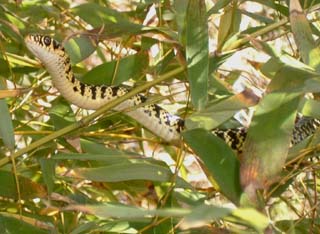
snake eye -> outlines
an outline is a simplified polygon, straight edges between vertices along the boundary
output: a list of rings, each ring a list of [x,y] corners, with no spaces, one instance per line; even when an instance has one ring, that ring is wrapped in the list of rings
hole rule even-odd
[[[46,35],[43,39],[44,44],[47,46],[49,46],[51,43],[51,38],[47,36]]]

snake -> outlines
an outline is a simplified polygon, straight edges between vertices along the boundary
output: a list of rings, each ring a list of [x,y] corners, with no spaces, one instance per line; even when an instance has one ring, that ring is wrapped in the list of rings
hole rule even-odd
[[[25,43],[28,49],[44,66],[50,75],[54,86],[67,101],[83,109],[95,110],[115,99],[124,95],[130,91],[126,88],[121,86],[93,85],[84,83],[77,79],[73,73],[70,58],[62,45],[57,41],[48,35],[34,34],[30,34],[25,37]],[[147,97],[141,94],[137,94],[113,108],[116,111],[121,112],[130,109],[124,113],[134,119],[139,123],[164,140],[168,142],[175,142],[181,140],[181,133],[185,128],[185,121],[179,116],[172,114],[156,104],[147,104]],[[223,140],[234,150],[241,154],[247,134],[247,128],[242,127],[237,128],[223,129],[215,129],[211,132]],[[320,120],[315,118],[303,116],[297,119],[292,133],[291,144],[295,145],[314,133],[320,124]]]

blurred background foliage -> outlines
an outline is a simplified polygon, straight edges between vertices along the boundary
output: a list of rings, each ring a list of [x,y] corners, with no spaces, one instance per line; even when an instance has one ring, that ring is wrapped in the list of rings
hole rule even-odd
[[[238,0],[168,0],[76,1],[54,0],[0,1],[0,233],[176,233],[320,233],[319,207],[319,165],[317,161],[319,133],[293,147],[289,145],[295,117],[298,112],[313,118],[319,117],[320,61],[318,42],[319,34],[319,0],[242,1]],[[148,102],[161,104],[164,108],[186,119],[187,130],[183,134],[183,142],[176,144],[166,143],[122,113],[108,111],[115,103],[95,112],[80,109],[66,102],[52,85],[48,74],[38,61],[26,50],[23,37],[31,33],[47,34],[62,42],[70,56],[76,76],[86,83],[124,85],[132,88],[133,93],[142,91],[149,97]],[[236,155],[227,144],[210,133],[213,128],[233,128],[241,126],[250,126],[242,155]]]

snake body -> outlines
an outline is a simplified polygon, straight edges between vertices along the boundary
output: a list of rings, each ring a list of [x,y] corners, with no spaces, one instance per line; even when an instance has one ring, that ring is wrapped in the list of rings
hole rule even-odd
[[[52,77],[53,84],[59,91],[64,98],[70,102],[82,108],[95,110],[114,99],[123,95],[129,91],[126,88],[117,86],[108,86],[102,85],[100,86],[85,84],[76,79],[72,71],[71,66],[70,59],[64,49],[59,43],[48,36],[36,35],[30,35],[26,37],[25,41],[28,48],[43,64]],[[147,100],[143,95],[138,94],[120,104],[114,108],[117,111],[122,111],[126,109],[134,109],[125,113],[159,136],[167,141],[177,141],[180,137],[180,133],[184,126],[184,121],[180,118],[171,114],[158,106],[154,104],[148,105],[144,105],[138,108],[132,108],[142,104]]]
[[[128,93],[127,89],[119,86],[91,85],[83,83],[76,79],[72,71],[69,57],[60,43],[48,36],[42,35],[28,35],[25,39],[26,46],[43,64],[51,76],[54,85],[65,99],[74,104],[82,108],[95,110],[114,99]],[[129,108],[131,110],[124,113],[133,118],[154,133],[166,141],[170,142],[179,140],[181,131],[184,129],[184,120],[179,117],[172,114],[155,104],[144,104],[147,99],[144,95],[138,94],[120,104],[113,109],[117,111],[122,111]],[[242,128],[232,129],[216,129],[211,132],[223,140],[233,149],[241,153],[243,144],[247,134],[246,128]],[[314,133],[320,124],[319,120],[312,118],[303,118],[297,120],[293,133],[292,140],[292,145],[297,143]]]

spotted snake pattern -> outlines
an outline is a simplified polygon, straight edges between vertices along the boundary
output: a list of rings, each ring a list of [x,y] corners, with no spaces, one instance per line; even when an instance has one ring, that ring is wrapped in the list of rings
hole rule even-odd
[[[28,35],[25,39],[26,46],[42,63],[46,68],[52,78],[53,84],[59,91],[63,97],[71,103],[85,109],[90,109],[95,110],[114,99],[118,97],[122,96],[128,92],[126,88],[118,86],[92,85],[83,83],[76,79],[72,71],[70,60],[62,45],[55,40],[48,36],[40,35]],[[148,100],[145,96],[138,94],[115,107],[114,110],[121,111],[127,109],[131,110],[124,113],[133,118],[144,126],[163,139],[168,142],[179,141],[181,132],[184,128],[184,120],[177,116],[171,114],[156,104],[143,104]],[[247,134],[246,129],[244,127],[235,129],[216,129],[211,132],[224,140],[230,147],[239,153],[242,151],[242,147]],[[320,124],[320,120],[312,118],[303,117],[297,119],[293,132],[291,143],[296,144],[304,139],[314,133]]]

